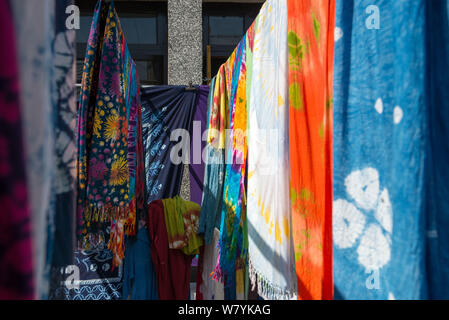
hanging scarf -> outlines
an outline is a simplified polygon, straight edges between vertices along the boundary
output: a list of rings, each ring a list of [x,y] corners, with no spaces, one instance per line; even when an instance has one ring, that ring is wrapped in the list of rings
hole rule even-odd
[[[225,110],[225,95],[220,93],[224,87],[222,72],[224,67],[220,67],[219,73],[212,80],[210,90],[208,105],[207,127],[208,133],[208,137],[206,145],[206,162],[204,174],[204,184],[201,205],[201,214],[198,232],[204,235],[204,242],[210,245],[215,227],[219,227],[221,219],[221,209],[223,198],[224,162],[224,149],[219,147],[218,141],[219,131],[217,128],[218,123],[217,118],[221,117],[221,113]]]
[[[34,295],[32,247],[30,212],[27,199],[27,186],[25,168],[24,152],[22,146],[21,114],[19,96],[19,72],[16,57],[15,40],[11,8],[7,0],[0,0],[0,42],[3,46],[0,50],[0,209],[0,236],[0,299],[32,299]]]
[[[419,1],[380,1],[370,8],[364,6],[365,1],[337,1],[335,37],[334,114],[334,173],[333,232],[335,299],[449,299],[449,273],[448,269],[449,219],[448,199],[449,157],[448,145],[449,97],[447,92],[449,59],[448,48],[448,25],[449,1]]]
[[[296,1],[288,0],[289,88],[289,126],[291,174],[290,189],[292,212],[292,223],[299,299],[332,299],[332,242],[331,238],[332,216],[332,84],[333,69],[334,0],[326,0],[314,1],[310,0]]]
[[[218,227],[221,220],[221,213],[224,167],[224,154],[223,149],[215,148],[208,139],[205,149],[205,162],[204,183],[202,197],[200,221],[198,232],[204,235],[205,244],[210,244],[211,242],[215,227]],[[220,73],[212,79],[208,103],[207,129],[209,134],[211,131],[211,114],[218,111],[213,111],[214,106],[218,109],[218,105],[213,103],[218,100],[217,93],[220,87],[215,84],[220,82]]]
[[[68,30],[66,26],[66,8],[75,2],[72,0],[55,1],[55,36],[53,44],[53,105],[53,122],[55,138],[54,152],[55,160],[55,170],[54,195],[55,199],[53,205],[54,217],[48,227],[47,254],[47,262],[52,279],[59,279],[50,283],[50,296],[59,285],[64,275],[61,275],[60,268],[74,264],[74,258],[73,254],[76,249],[75,240],[76,233],[75,229],[76,223],[75,206],[76,202],[75,191],[76,187],[75,178],[76,146],[76,126],[77,108],[75,84],[76,78],[76,34],[75,30]],[[46,299],[45,295],[41,295],[41,299]]]
[[[297,298],[295,267],[293,256],[293,242],[291,232],[291,208],[288,189],[290,173],[288,134],[288,110],[287,19],[287,0],[267,0],[262,8],[256,24],[253,54],[249,112],[250,134],[248,141],[248,205],[249,273],[253,288],[257,284],[258,293],[262,298],[270,300]]]
[[[243,226],[242,205],[246,160],[246,57],[246,38],[244,37],[232,54],[230,58],[225,64],[226,84],[227,88],[229,105],[230,135],[226,142],[226,161],[225,176],[223,190],[223,199],[220,242],[220,256],[218,268],[218,275],[224,276],[225,286],[229,293],[225,295],[227,299],[235,299],[236,289],[236,266],[237,259],[247,253],[242,251],[242,243],[243,237],[242,232]]]
[[[203,241],[201,237],[197,235],[200,211],[200,206],[193,202],[183,200],[181,197],[177,196],[170,199],[163,199],[165,222],[167,231],[169,248],[182,250],[183,253],[187,255],[194,255],[199,254],[199,248],[203,245]]]
[[[199,86],[195,105],[195,112],[193,118],[193,127],[191,136],[190,151],[190,163],[189,167],[190,177],[190,200],[201,205],[204,181],[205,162],[202,157],[203,151],[206,146],[206,142],[202,138],[203,130],[207,129],[207,125],[209,86],[203,85],[204,86]]]
[[[136,210],[141,209],[143,205],[143,152],[141,142],[141,115],[137,71],[126,44],[113,1],[105,2],[99,0],[94,13],[84,66],[78,122],[78,215],[82,222],[82,247],[89,248],[100,242],[105,228],[110,224],[111,232],[108,246],[114,254],[113,266],[118,266],[124,256],[124,235],[135,235]]]
[[[49,268],[48,249],[47,245],[52,243],[52,236],[54,229],[55,207],[55,177],[56,173],[54,116],[57,111],[52,100],[54,92],[54,54],[52,49],[55,31],[54,19],[55,11],[55,0],[49,0],[37,1],[25,0],[23,1],[10,1],[13,9],[16,30],[20,75],[22,119],[23,126],[27,181],[28,186],[32,223],[34,278],[37,298],[45,298],[48,292],[49,286],[48,276]]]

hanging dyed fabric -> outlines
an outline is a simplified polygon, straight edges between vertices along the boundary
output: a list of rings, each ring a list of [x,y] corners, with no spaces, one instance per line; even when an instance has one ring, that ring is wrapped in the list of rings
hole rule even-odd
[[[147,229],[142,227],[137,233],[136,239],[127,238],[124,265],[124,273],[122,298],[125,300],[158,300],[158,295],[155,267],[152,261],[150,248],[151,244]]]
[[[291,175],[290,192],[292,211],[292,229],[293,234],[298,288],[298,299],[332,299],[332,216],[332,96],[335,4],[333,0],[321,0],[317,1],[307,0],[298,1],[288,0],[289,90],[289,127]]]
[[[211,243],[205,246],[204,251],[204,260],[202,265],[201,280],[201,284],[200,291],[203,297],[203,300],[224,300],[224,287],[222,283],[218,281],[212,280],[212,275],[217,264],[218,260],[220,232],[216,227],[214,231]]]
[[[149,204],[148,209],[147,222],[151,245],[151,254],[156,271],[158,291],[158,298],[161,300],[184,300],[188,299],[189,293],[191,264],[193,256],[184,254],[181,250],[177,250],[169,249],[169,240],[165,223],[164,206],[162,200],[156,200]]]
[[[49,299],[56,300],[118,300],[122,299],[123,276],[123,264],[116,268],[112,268],[113,262],[113,255],[111,251],[107,249],[106,244],[97,246],[94,250],[82,250],[74,253],[74,265],[79,269],[79,282],[75,283],[80,286],[73,286],[71,282],[67,278],[72,271],[69,274],[65,273],[66,268],[62,269],[64,272],[61,277],[56,279],[60,281],[60,285],[51,291]],[[68,270],[74,270],[69,268]]]
[[[75,55],[75,30],[68,30],[66,26],[66,17],[65,12],[67,7],[73,4],[74,0],[64,0],[55,2],[55,38],[53,44],[53,106],[55,143],[54,147],[55,161],[55,174],[54,191],[55,195],[54,210],[54,222],[50,225],[47,244],[47,259],[53,273],[59,273],[59,268],[74,264],[73,254],[75,247],[75,217],[75,187],[76,137],[76,124],[77,108],[75,86],[75,66],[76,62]]]
[[[78,123],[78,216],[81,220],[82,244],[83,248],[91,248],[105,240],[104,230],[110,225],[111,232],[108,246],[114,254],[113,265],[118,267],[124,256],[124,235],[135,235],[136,213],[143,205],[143,152],[141,142],[141,113],[137,71],[127,46],[113,2],[99,0],[96,6],[89,37],[84,66]]]
[[[146,191],[146,202],[150,204],[153,200],[173,197],[179,194],[184,167],[182,163],[189,163],[190,140],[186,133],[190,134],[192,129],[192,122],[195,111],[195,106],[199,89],[187,91],[185,86],[156,86],[143,89],[142,93],[143,121],[143,139],[145,159]],[[176,140],[171,141],[171,135]]]
[[[241,269],[241,265],[237,265],[237,262],[242,264],[241,260],[247,252],[243,248],[243,227],[245,218],[245,213],[242,214],[242,199],[244,191],[244,184],[246,161],[246,35],[234,51],[231,56],[225,64],[226,83],[229,103],[230,135],[226,141],[226,157],[225,176],[223,188],[223,194],[222,217],[220,228],[220,255],[219,264],[217,267],[217,277],[224,280],[226,292],[226,299],[236,299],[236,290],[242,292],[242,282],[237,289],[236,276],[236,269]],[[240,277],[239,280],[244,279]]]
[[[448,84],[447,70],[449,65],[448,36],[448,24],[449,8],[448,1],[382,1],[372,5],[366,1],[337,1],[335,39],[334,112],[334,176],[333,228],[335,299],[449,299],[448,245],[449,239],[448,183],[449,171],[448,133],[449,107],[447,88]]]
[[[257,284],[258,294],[264,299],[296,299],[297,290],[292,237],[291,232],[291,208],[289,194],[290,165],[289,160],[288,125],[288,68],[287,33],[287,0],[267,0],[262,8],[256,21],[252,68],[252,78],[250,90],[250,103],[248,109],[249,128],[250,132],[248,142],[248,225],[249,247],[249,273],[253,287]]]
[[[55,114],[53,95],[54,83],[53,79],[54,65],[54,57],[52,48],[55,34],[54,18],[55,12],[55,0],[49,0],[38,1],[27,0],[10,2],[14,13],[14,18],[16,30],[21,91],[20,96],[21,105],[27,180],[32,222],[34,278],[35,282],[35,298],[46,298],[49,288],[49,255],[51,256],[47,246],[52,240],[52,233],[54,229],[55,207],[55,179],[56,171],[54,118]]]
[[[190,163],[189,167],[190,177],[190,200],[200,205],[201,205],[203,189],[205,164],[202,155],[207,143],[202,138],[203,130],[207,129],[208,100],[209,90],[209,86],[199,86],[197,90],[197,96],[195,106],[195,112],[193,118],[193,125],[190,146]]]
[[[0,0],[0,42],[3,46],[0,50],[0,209],[0,236],[0,300],[13,299],[33,299],[34,295],[31,224],[29,207],[22,136],[22,120],[19,95],[19,73],[16,55],[15,33],[13,23],[13,13],[8,0]]]
[[[178,249],[187,255],[194,255],[199,254],[199,249],[203,244],[202,238],[197,235],[198,225],[199,221],[200,207],[199,205],[193,202],[183,200],[181,197],[177,196],[170,199],[162,199],[164,209],[165,223],[167,231],[169,248],[172,249]]]
[[[205,164],[204,181],[199,228],[198,233],[204,235],[205,244],[210,244],[212,239],[213,234],[215,227],[219,227],[221,219],[221,209],[223,196],[224,162],[224,142],[222,147],[220,147],[218,138],[220,129],[218,119],[225,110],[225,100],[223,76],[223,67],[220,67],[219,72],[216,77],[212,79],[208,103],[208,110],[207,123],[208,137],[205,152]]]

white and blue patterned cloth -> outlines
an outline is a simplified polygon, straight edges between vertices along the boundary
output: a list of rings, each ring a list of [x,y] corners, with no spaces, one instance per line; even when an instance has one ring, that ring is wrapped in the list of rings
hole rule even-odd
[[[334,197],[333,222],[335,299],[412,299],[449,298],[449,202],[449,178],[449,106],[448,81],[449,46],[448,1],[409,1],[374,1],[358,0],[354,1],[338,0],[337,4],[335,38],[334,99]]]

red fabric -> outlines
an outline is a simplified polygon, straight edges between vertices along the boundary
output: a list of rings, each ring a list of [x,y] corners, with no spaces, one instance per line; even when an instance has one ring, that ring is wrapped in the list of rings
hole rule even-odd
[[[204,244],[200,249],[200,253],[198,259],[197,273],[196,286],[196,300],[204,300],[201,288],[202,284],[203,263],[204,259]]]
[[[155,200],[148,207],[148,226],[149,236],[151,240],[151,253],[156,272],[158,291],[158,296],[160,300],[185,300],[189,299],[190,273],[192,260],[193,256],[185,255],[182,251],[175,249],[169,249],[168,238],[165,222],[163,203],[161,200]]]

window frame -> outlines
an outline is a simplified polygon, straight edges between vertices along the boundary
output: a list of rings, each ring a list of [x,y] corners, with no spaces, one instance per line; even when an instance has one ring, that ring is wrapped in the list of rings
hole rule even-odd
[[[162,56],[163,63],[162,80],[162,86],[168,83],[168,47],[167,43],[168,37],[167,8],[167,2],[160,1],[156,2],[128,1],[116,1],[115,6],[119,17],[145,17],[151,15],[155,15],[157,32],[156,37],[156,44],[128,44],[128,47],[134,60],[139,61],[151,60],[153,56]],[[75,4],[79,6],[80,10],[80,16],[92,16],[96,5],[97,0],[76,0]],[[87,43],[80,43],[76,42],[76,48],[77,60],[84,59],[86,51]],[[151,81],[140,80],[141,84],[152,84]]]

